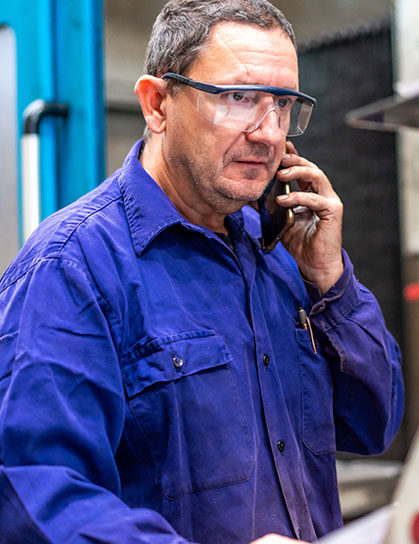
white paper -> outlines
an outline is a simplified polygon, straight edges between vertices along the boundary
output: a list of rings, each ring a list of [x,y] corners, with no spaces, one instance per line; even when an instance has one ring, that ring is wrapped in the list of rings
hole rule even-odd
[[[324,537],[320,538],[318,542],[322,544],[383,544],[386,535],[392,518],[394,513],[394,506],[390,505],[379,509],[357,520],[352,522],[340,529],[329,534]]]

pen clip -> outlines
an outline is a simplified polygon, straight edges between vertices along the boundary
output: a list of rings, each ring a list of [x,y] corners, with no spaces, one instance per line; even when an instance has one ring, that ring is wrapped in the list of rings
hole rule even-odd
[[[312,345],[314,353],[316,354],[318,353],[312,328],[310,319],[307,314],[304,308],[299,308],[298,313],[299,321],[301,328],[310,330],[309,331]]]
[[[299,322],[302,329],[307,329],[308,325],[307,324],[307,314],[304,308],[299,308],[298,313]]]

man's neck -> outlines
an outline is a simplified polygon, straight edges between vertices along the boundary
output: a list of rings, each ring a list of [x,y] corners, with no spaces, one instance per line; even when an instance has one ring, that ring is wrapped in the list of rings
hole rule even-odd
[[[163,161],[155,159],[161,156],[161,151],[157,149],[152,137],[147,143],[143,145],[139,159],[143,167],[171,200],[180,214],[191,223],[202,226],[217,233],[228,234],[227,230],[224,223],[226,214],[221,214],[217,213],[205,203],[197,200],[191,195],[185,194],[179,189],[179,185],[173,182],[173,176],[170,175]]]

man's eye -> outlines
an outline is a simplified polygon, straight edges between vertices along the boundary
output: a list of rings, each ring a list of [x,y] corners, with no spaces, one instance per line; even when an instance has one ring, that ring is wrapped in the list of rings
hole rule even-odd
[[[277,101],[277,105],[282,109],[289,109],[292,105],[292,100],[288,97],[279,97]]]
[[[248,98],[244,93],[235,91],[235,92],[230,93],[229,96],[230,100],[234,102],[235,103],[245,103],[248,99]]]

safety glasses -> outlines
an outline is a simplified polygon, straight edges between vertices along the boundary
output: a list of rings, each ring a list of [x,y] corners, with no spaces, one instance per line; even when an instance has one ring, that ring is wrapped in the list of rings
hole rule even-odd
[[[200,91],[197,95],[196,107],[201,116],[216,125],[234,130],[246,132],[252,132],[259,128],[266,117],[271,111],[276,113],[280,130],[287,136],[297,136],[303,134],[307,127],[314,107],[316,103],[315,99],[303,93],[286,88],[257,85],[215,85],[199,82],[178,74],[169,72],[162,75],[163,79],[169,78]]]

